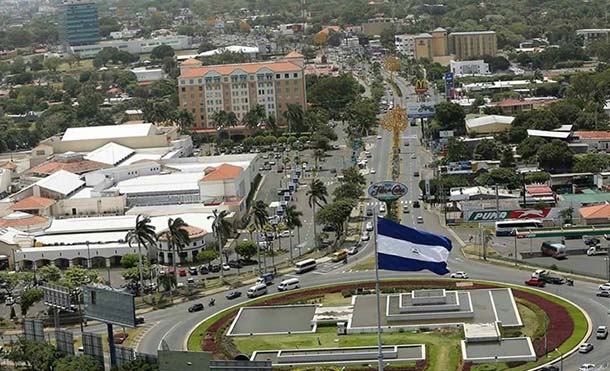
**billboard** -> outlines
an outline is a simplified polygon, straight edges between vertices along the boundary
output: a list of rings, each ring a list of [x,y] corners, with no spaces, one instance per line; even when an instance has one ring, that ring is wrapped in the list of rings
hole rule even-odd
[[[83,332],[82,337],[83,346],[84,354],[92,357],[96,359],[103,365],[104,363],[104,353],[103,348],[102,335],[93,333]]]
[[[439,131],[439,137],[442,138],[449,138],[454,137],[454,131],[452,130],[443,130]]]
[[[135,360],[135,353],[133,349],[133,348],[124,347],[120,346],[115,347],[116,351],[116,355],[117,367],[121,367],[126,364],[134,360]]]
[[[394,201],[407,194],[408,190],[407,186],[401,183],[390,181],[384,181],[372,184],[368,189],[368,194],[372,197],[385,202]]]
[[[74,311],[72,306],[71,299],[71,291],[68,287],[47,283],[42,284],[44,304],[50,307],[57,308],[66,311]]]
[[[61,330],[55,330],[56,345],[58,350],[63,353],[67,355],[74,355],[74,340],[73,333],[69,331]]]
[[[551,210],[551,208],[545,208],[543,209],[530,209],[508,210],[477,210],[471,211],[467,219],[468,221],[475,222],[487,222],[504,220],[509,219],[513,220],[517,219],[543,219],[548,217]]]
[[[83,297],[85,318],[98,321],[132,328],[136,327],[135,320],[135,309],[134,296],[130,294],[115,290],[106,286],[98,285],[89,285],[84,287]]]
[[[408,118],[412,119],[417,118],[430,118],[435,116],[435,109],[433,103],[420,102],[422,103],[407,103],[407,112]]]
[[[45,341],[44,330],[44,325],[42,320],[29,319],[25,318],[23,322],[23,331],[25,339],[29,341],[43,342]]]

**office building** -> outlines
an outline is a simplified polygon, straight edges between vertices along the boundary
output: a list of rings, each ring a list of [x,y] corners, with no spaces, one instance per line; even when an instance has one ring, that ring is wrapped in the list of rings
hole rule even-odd
[[[456,60],[466,60],[486,55],[495,56],[497,52],[497,39],[495,31],[476,31],[474,32],[453,32],[448,36],[449,46],[449,53],[455,55]]]
[[[381,35],[385,31],[390,31],[395,29],[395,24],[396,20],[393,18],[378,17],[374,18],[368,20],[368,22],[362,24],[362,31],[366,36],[370,36]]]
[[[98,13],[96,4],[89,0],[69,0],[64,3],[64,9],[63,17],[65,42],[69,45],[78,45],[91,44],[100,41],[100,35]]]
[[[275,117],[278,123],[284,122],[282,113],[286,111],[288,104],[297,104],[305,109],[306,101],[303,56],[293,51],[282,60],[268,62],[202,66],[201,62],[195,59],[187,60],[181,64],[181,74],[178,79],[179,97],[180,106],[192,113],[195,119],[195,131],[216,131],[215,125],[212,121],[213,114],[220,111],[234,112],[240,122],[248,111],[257,105],[262,105],[265,109],[266,115]]]
[[[415,36],[415,53],[416,59],[420,59],[425,58],[432,60],[433,56],[433,38],[431,34],[427,33],[423,33]]]
[[[192,48],[192,38],[185,35],[170,35],[168,36],[162,36],[146,39],[142,38],[126,40],[111,40],[91,43],[91,42],[85,44],[72,46],[70,49],[72,53],[77,54],[82,58],[94,58],[99,52],[105,48],[114,48],[134,54],[150,53],[156,47],[162,45],[169,45],[175,50],[182,50]]]
[[[439,27],[431,32],[432,38],[432,53],[434,57],[445,56],[448,54],[447,35],[447,30]]]
[[[395,35],[395,45],[397,53],[408,58],[415,59],[415,35],[403,34],[405,35]]]

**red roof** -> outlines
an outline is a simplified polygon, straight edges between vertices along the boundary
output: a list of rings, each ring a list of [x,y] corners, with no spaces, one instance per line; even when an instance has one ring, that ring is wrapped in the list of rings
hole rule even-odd
[[[548,186],[544,185],[529,185],[527,186],[526,187],[526,191],[531,194],[544,194],[553,193],[552,189]]]
[[[496,104],[496,106],[502,107],[515,106],[529,105],[533,105],[533,102],[520,100],[516,99],[506,99]]]
[[[575,134],[573,135],[581,139],[610,139],[610,131],[577,131],[573,133]]]
[[[77,161],[64,162],[52,161],[43,163],[28,170],[29,173],[42,174],[50,175],[60,170],[64,170],[78,175],[88,172],[101,169],[108,168],[111,166],[100,162],[85,160],[79,160]]]
[[[17,213],[10,214],[0,219],[0,227],[22,227],[46,223],[48,220],[48,218],[41,216],[30,215],[30,214],[19,212],[15,212]]]
[[[579,208],[579,212],[583,218],[588,219],[599,219],[610,218],[610,204],[603,204],[599,205],[584,207]]]
[[[234,179],[242,172],[242,168],[238,166],[227,164],[222,164],[214,169],[214,170],[203,177],[203,181],[216,181]]]
[[[23,210],[42,209],[46,208],[54,204],[55,200],[47,198],[40,197],[34,196],[30,196],[19,201],[12,205],[11,208],[13,210]]]
[[[255,73],[263,68],[267,68],[274,72],[297,72],[301,70],[301,68],[292,62],[286,61],[275,61],[277,62],[254,63],[233,64],[204,66],[202,67],[194,68],[182,71],[180,77],[184,78],[201,77],[208,73],[213,71],[223,75],[228,75],[237,70],[241,70],[249,74]]]

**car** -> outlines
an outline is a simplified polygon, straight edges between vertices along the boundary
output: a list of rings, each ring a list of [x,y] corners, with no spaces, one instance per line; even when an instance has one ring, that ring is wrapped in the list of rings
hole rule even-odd
[[[458,271],[459,272],[452,273],[450,276],[450,278],[459,279],[467,279],[469,278],[467,273],[466,272]]]
[[[403,213],[410,213],[410,209],[409,209],[408,205],[404,205],[403,208]]]
[[[366,227],[366,231],[373,231],[374,227],[373,229],[373,224],[371,222],[367,222]]]
[[[209,272],[216,273],[220,272],[221,268],[221,266],[217,264],[210,264],[208,267]]]
[[[404,146],[409,146],[409,142],[407,141],[405,141],[404,144]]]
[[[545,282],[537,278],[532,278],[526,281],[525,280],[525,284],[529,286],[544,287],[545,287]]]
[[[366,212],[366,215],[369,216],[373,216],[373,210],[369,208],[368,208]]]
[[[322,230],[324,231],[322,232],[332,232],[336,231],[336,227],[330,224],[327,224],[326,226],[325,224]]]
[[[128,336],[129,335],[125,332],[118,332],[113,335],[115,345],[116,344],[120,344],[124,343]]]
[[[188,308],[188,312],[193,313],[193,312],[197,312],[203,310],[204,310],[204,306],[202,303],[198,303],[193,305]]]
[[[294,231],[284,230],[277,235],[282,238],[290,237],[291,235],[294,236]]]
[[[381,213],[385,213],[386,211],[386,205],[383,203],[381,203],[379,208],[379,212]]]
[[[187,274],[187,272],[185,268],[179,268],[178,271],[178,275],[181,277],[185,277]]]
[[[606,339],[608,336],[608,330],[607,326],[598,326],[596,330],[596,338],[599,339]]]
[[[601,297],[606,297],[610,298],[610,291],[606,291],[608,290],[604,291],[601,291],[596,294],[596,296]]]
[[[239,291],[232,291],[225,295],[226,299],[231,300],[241,297],[242,293]]]
[[[552,366],[553,365],[549,366],[546,366],[540,369],[540,371],[560,371],[560,369],[556,366]]]
[[[590,343],[582,343],[578,348],[578,352],[581,353],[588,353],[594,349],[594,346]]]
[[[361,241],[368,241],[370,240],[370,236],[368,232],[363,232],[365,233],[362,233],[361,237]]]
[[[414,177],[419,177],[420,175],[418,171],[415,171],[413,174]]]
[[[381,135],[377,135],[377,139],[380,140],[382,139],[382,136]]]
[[[187,283],[193,285],[195,284],[195,279],[192,277],[188,277],[187,279]]]
[[[208,274],[209,272],[209,270],[207,266],[205,265],[201,265],[199,268],[199,273],[202,274]]]
[[[413,207],[416,208],[420,208],[420,202],[418,201],[414,201],[413,203]]]
[[[596,369],[596,368],[595,364],[591,364],[587,363],[588,364],[582,364],[579,369],[579,371],[592,371]]]
[[[598,287],[600,291],[610,291],[610,282],[609,282],[602,284]]]
[[[231,266],[229,264],[225,263],[223,263],[222,266],[222,270],[223,270],[227,271],[231,269]]]
[[[372,168],[370,170],[370,174],[376,174],[376,170]]]
[[[417,157],[417,156],[414,152],[411,156],[411,159],[416,159]]]
[[[172,275],[175,273],[175,270],[173,266],[170,266],[168,269],[168,273]]]
[[[239,269],[243,267],[243,264],[237,260],[229,260],[228,265],[232,268]]]
[[[348,255],[353,255],[357,254],[359,250],[357,246],[354,246],[349,249],[348,250]]]
[[[595,246],[600,244],[600,239],[595,237],[585,238],[584,241],[585,245],[590,246]]]
[[[15,301],[13,297],[11,296],[7,296],[9,297],[6,297],[5,301],[5,305],[7,306],[11,306],[15,304]]]
[[[144,317],[136,317],[136,322],[135,320],[136,325],[143,324],[145,321]]]
[[[424,222],[423,216],[417,216],[416,220],[418,224],[423,224]]]
[[[188,270],[189,274],[193,275],[197,275],[198,273],[198,271],[197,267],[189,267]]]

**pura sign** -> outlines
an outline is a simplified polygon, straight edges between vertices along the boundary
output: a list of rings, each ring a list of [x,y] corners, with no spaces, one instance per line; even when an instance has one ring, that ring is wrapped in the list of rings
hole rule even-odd
[[[552,208],[545,208],[543,209],[530,209],[508,210],[502,210],[498,211],[492,210],[472,211],[467,220],[471,222],[476,222],[497,221],[509,219],[513,220],[526,219],[545,219],[549,214]]]
[[[381,182],[378,182],[372,185],[368,189],[368,193],[371,197],[375,198],[380,201],[389,202],[394,201],[398,199],[407,194],[408,190],[407,186],[401,183],[390,181],[385,181]]]

